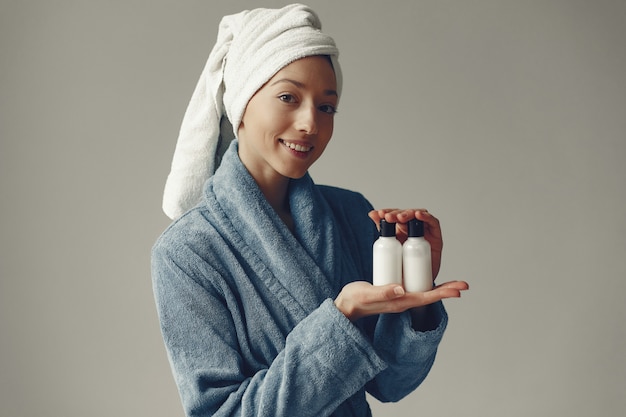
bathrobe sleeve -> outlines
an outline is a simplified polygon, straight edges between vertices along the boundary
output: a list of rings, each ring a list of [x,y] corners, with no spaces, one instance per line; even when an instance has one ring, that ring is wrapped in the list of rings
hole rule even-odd
[[[277,336],[276,345],[282,347],[270,364],[262,369],[253,369],[238,334],[243,325],[242,320],[231,307],[241,302],[224,279],[217,263],[206,261],[210,255],[178,241],[161,238],[153,248],[153,286],[165,344],[184,408],[188,416],[329,416],[353,395],[363,391],[363,386],[388,366],[375,351],[367,337],[337,310],[332,300],[328,299],[295,326],[284,339]],[[363,415],[359,412],[340,415]]]
[[[434,362],[439,344],[447,324],[447,316],[443,304],[439,302],[428,307],[427,320],[436,325],[432,330],[424,331],[417,331],[413,329],[411,316],[408,312],[400,314],[386,314],[379,316],[373,330],[372,343],[375,350],[388,367],[380,373],[371,381],[367,385],[367,391],[381,402],[396,402],[413,392],[423,381],[430,371]]]

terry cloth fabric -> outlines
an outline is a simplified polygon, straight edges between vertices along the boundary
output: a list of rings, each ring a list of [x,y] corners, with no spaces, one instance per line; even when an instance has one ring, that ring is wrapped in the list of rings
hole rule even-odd
[[[377,236],[376,227],[367,215],[372,206],[361,194],[337,188],[315,185],[309,175],[290,181],[288,196],[294,218],[295,229],[293,235],[263,196],[258,186],[239,159],[236,139],[231,144],[218,170],[206,183],[202,202],[172,223],[154,245],[152,259],[152,277],[162,333],[182,402],[188,416],[229,415],[371,417],[365,390],[381,401],[398,401],[416,388],[429,372],[447,322],[443,303],[434,304],[429,313],[431,331],[414,331],[409,313],[383,315],[360,320],[353,324],[336,307],[333,300],[348,282],[359,280],[372,281],[372,244]]]
[[[308,7],[300,4],[293,4],[280,9],[254,9],[223,17],[220,24],[216,43],[210,54],[184,116],[164,192],[163,210],[170,218],[175,219],[199,202],[204,183],[215,171],[225,150],[236,134],[248,101],[279,70],[297,59],[315,55],[329,55],[336,74],[338,95],[341,91],[341,71],[337,60],[338,52],[334,40],[321,32],[321,23],[316,13]]]

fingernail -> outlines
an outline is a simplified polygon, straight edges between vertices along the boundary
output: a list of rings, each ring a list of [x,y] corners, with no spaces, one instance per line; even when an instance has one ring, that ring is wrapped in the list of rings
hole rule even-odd
[[[405,293],[403,288],[399,286],[394,288],[394,294],[398,296],[403,296]]]

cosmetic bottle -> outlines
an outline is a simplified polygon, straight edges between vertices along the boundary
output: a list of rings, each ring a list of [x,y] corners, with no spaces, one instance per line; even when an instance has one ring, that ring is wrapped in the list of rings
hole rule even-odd
[[[373,285],[402,284],[402,245],[396,238],[395,223],[390,223],[381,218],[380,225],[379,238],[374,242],[373,249]]]
[[[431,255],[431,248],[429,243],[424,237],[424,225],[422,221],[415,219],[408,221],[408,235],[407,239],[403,245],[403,252],[402,256],[403,266],[403,278],[405,291],[410,292],[423,292],[431,290],[433,286]]]

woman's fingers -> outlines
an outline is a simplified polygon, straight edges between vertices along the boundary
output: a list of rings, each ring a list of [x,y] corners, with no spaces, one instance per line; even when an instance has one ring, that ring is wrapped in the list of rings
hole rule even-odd
[[[393,216],[387,219],[387,213],[395,213],[401,211],[398,209],[388,208],[386,209],[376,209],[369,211],[368,215],[378,227],[381,219],[384,219],[390,222],[398,222]]]
[[[465,282],[461,281],[452,281],[436,286],[433,290],[423,293],[425,297],[426,304],[431,304],[438,301],[449,298],[460,298],[462,291],[465,291],[469,289],[469,285]]]
[[[469,285],[467,282],[463,281],[450,281],[437,285],[434,289],[445,288],[456,289],[460,291],[468,290],[469,289]]]
[[[469,285],[463,281],[451,281],[437,286],[430,291],[413,293],[408,293],[400,299],[396,300],[397,304],[401,304],[401,311],[430,304],[449,298],[457,298],[461,297],[461,293],[469,289]]]
[[[352,321],[365,316],[386,313],[399,313],[414,308],[434,303],[447,298],[457,298],[461,296],[461,292],[469,289],[469,285],[463,281],[452,281],[441,284],[429,291],[416,293],[406,293],[402,286],[395,284],[391,284],[383,286],[375,286],[363,281],[348,283],[342,290],[334,302],[337,308]]]

